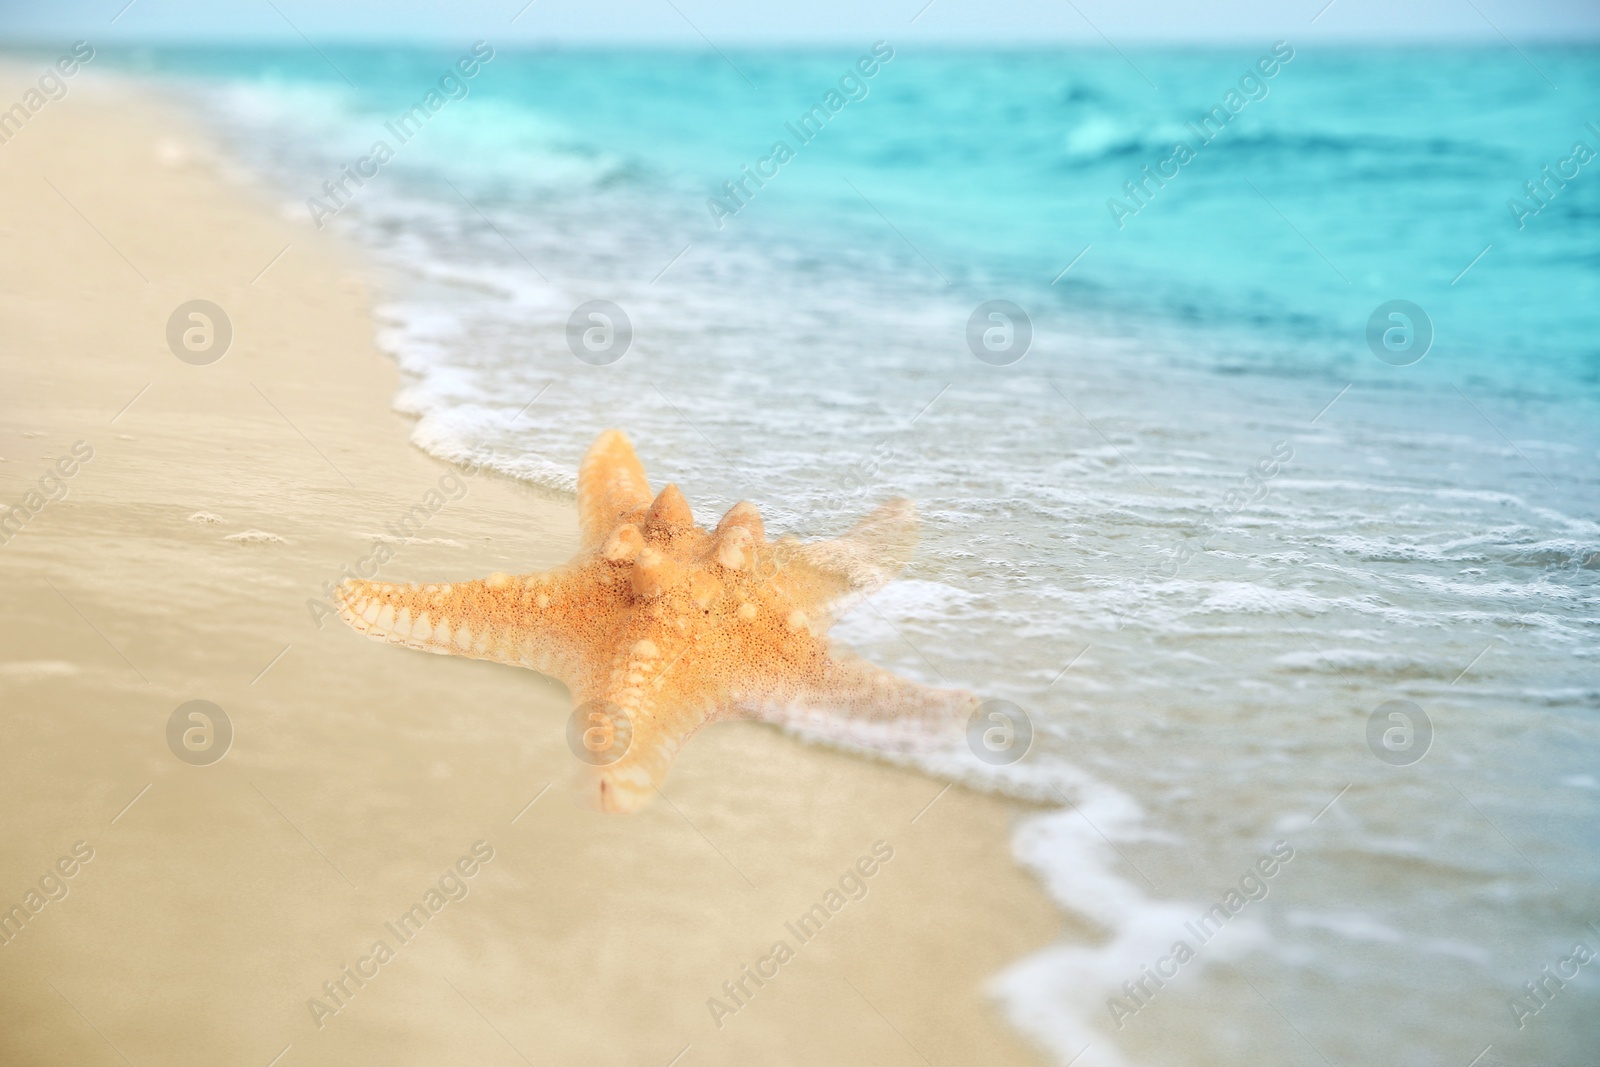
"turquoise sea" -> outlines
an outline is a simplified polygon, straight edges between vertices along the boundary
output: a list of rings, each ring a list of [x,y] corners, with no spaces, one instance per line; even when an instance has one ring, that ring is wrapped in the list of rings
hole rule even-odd
[[[816,51],[523,51],[465,37],[434,50],[185,47],[105,55],[107,67],[161,84],[293,218],[339,230],[369,250],[382,284],[380,343],[400,364],[417,446],[564,490],[595,431],[627,428],[649,467],[707,510],[754,498],[778,530],[829,535],[892,494],[921,506],[926,540],[912,571],[838,626],[839,639],[894,670],[1013,701],[1030,716],[1036,737],[1026,759],[996,767],[962,750],[925,760],[929,772],[1044,802],[1016,825],[1013,850],[1082,931],[997,973],[989,990],[1004,1015],[1058,1064],[1594,1064],[1600,963],[1574,963],[1577,944],[1600,954],[1600,340],[1600,50],[1584,47],[1350,49],[1274,40],[1210,49],[956,51],[891,40]]]

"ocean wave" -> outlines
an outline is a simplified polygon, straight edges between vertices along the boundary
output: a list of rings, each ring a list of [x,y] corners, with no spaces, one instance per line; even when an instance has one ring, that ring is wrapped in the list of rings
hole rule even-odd
[[[1295,909],[1286,914],[1286,920],[1292,928],[1324,931],[1347,940],[1400,947],[1433,955],[1462,960],[1488,969],[1493,962],[1493,956],[1481,946],[1453,939],[1414,937],[1367,912],[1326,910],[1318,911]]]
[[[1334,648],[1315,651],[1286,653],[1275,658],[1273,662],[1286,670],[1295,671],[1327,672],[1339,674],[1346,670],[1372,675],[1382,675],[1393,679],[1435,677],[1445,668],[1438,665],[1418,661],[1408,656],[1363,649]]]

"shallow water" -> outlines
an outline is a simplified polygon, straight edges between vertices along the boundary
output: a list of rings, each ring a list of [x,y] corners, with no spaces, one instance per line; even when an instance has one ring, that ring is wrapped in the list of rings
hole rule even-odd
[[[1240,80],[1274,45],[1215,51],[949,53],[902,45],[808,143],[787,128],[872,50],[717,55],[500,51],[405,144],[388,128],[472,43],[447,53],[331,50],[330,63],[297,51],[168,51],[123,58],[127,68],[173,79],[294,214],[381,138],[395,154],[328,222],[368,246],[388,278],[380,341],[401,365],[417,444],[563,490],[595,431],[626,427],[655,479],[680,482],[703,518],[748,496],[779,530],[828,535],[896,493],[919,502],[926,541],[911,573],[840,623],[838,638],[896,671],[1014,701],[1031,715],[1037,738],[1026,760],[997,769],[957,752],[929,769],[1061,805],[1019,824],[1014,849],[1063,907],[1102,933],[1016,962],[992,987],[1010,1018],[1062,1062],[1097,1063],[1592,1063],[1600,963],[1519,1014],[1510,999],[1580,942],[1600,952],[1600,692],[1594,654],[1600,534],[1595,515],[1600,178],[1591,163],[1519,224],[1506,202],[1580,140],[1600,151],[1595,50],[1295,50],[1270,79]],[[967,331],[977,305],[999,298],[1025,310],[1033,337],[1022,359],[1001,367],[976,359]],[[598,298],[625,310],[633,340],[615,363],[580,362],[567,340],[573,309]],[[1369,719],[1391,699],[1421,707],[1433,733],[1421,760],[1394,766],[1369,745]],[[1368,317],[1396,298],[1422,306],[1434,338],[1421,362],[1368,348]],[[737,212],[707,204],[781,138],[794,154]],[[1195,156],[1136,201],[1122,191],[1183,138]],[[1237,87],[1246,103],[1207,144],[1186,127]],[[1237,905],[1212,943],[1190,925],[1233,889]]]

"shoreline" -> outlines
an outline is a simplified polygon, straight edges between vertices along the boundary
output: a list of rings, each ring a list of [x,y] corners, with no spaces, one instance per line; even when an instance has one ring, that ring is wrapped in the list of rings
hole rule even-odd
[[[922,1062],[920,1050],[938,1049],[940,1063],[1041,1063],[983,990],[997,973],[1056,938],[1064,917],[1011,855],[1011,822],[1023,806],[893,766],[803,744],[771,728],[738,722],[707,731],[680,755],[661,804],[624,820],[579,812],[564,798],[566,691],[528,671],[383,647],[308,615],[307,599],[434,490],[444,498],[383,569],[394,580],[445,580],[561,564],[577,545],[574,507],[486,470],[468,479],[413,446],[393,403],[399,371],[375,346],[364,268],[352,248],[278,214],[270,194],[242,185],[171,107],[89,70],[0,149],[0,187],[17,206],[3,221],[7,390],[0,407],[0,500],[48,499],[0,548],[8,608],[0,627],[8,750],[0,779],[5,901],[21,900],[81,841],[94,852],[0,949],[0,981],[14,1021],[0,1036],[0,1059],[71,1064],[115,1050],[136,1062],[427,1063],[534,1056],[557,1062],[682,1062]],[[881,840],[894,856],[762,986],[746,979],[793,922]],[[212,701],[232,724],[230,748],[209,766],[185,764],[167,746],[169,719],[189,700]],[[167,348],[173,309],[198,299],[224,308],[233,338],[221,358],[197,366]],[[401,948],[385,927],[432,892],[446,900]],[[711,1012],[726,984],[747,992],[732,1015]],[[377,940],[393,955],[372,970]],[[477,855],[472,878],[455,865]]]

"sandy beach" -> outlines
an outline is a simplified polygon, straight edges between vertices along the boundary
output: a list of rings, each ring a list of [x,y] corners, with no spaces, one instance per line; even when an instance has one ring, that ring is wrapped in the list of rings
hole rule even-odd
[[[549,568],[577,545],[572,504],[485,472],[465,477],[407,443],[408,421],[390,409],[398,371],[374,346],[370,280],[352,250],[279,211],[275,197],[237,178],[170,105],[82,75],[0,149],[0,374],[0,505],[23,509],[0,548],[0,715],[0,909],[23,908],[0,949],[0,1060],[8,1064],[679,1064],[998,1064],[1039,1062],[983,992],[994,973],[1057,936],[1062,918],[1008,854],[1013,804],[910,772],[802,745],[764,726],[715,726],[679,757],[660,803],[630,818],[580,812],[558,788],[569,765],[566,691],[528,671],[374,645],[307,606],[411,509],[439,492],[427,522],[382,571],[396,580],[444,580]],[[183,763],[167,745],[169,718],[192,699],[223,708],[234,733],[226,756],[206,766]],[[233,329],[226,355],[204,366],[181,361],[168,347],[168,317],[192,299],[220,305]],[[864,890],[803,941],[788,926],[855,869]],[[31,70],[7,68],[6,83],[31,82]]]

